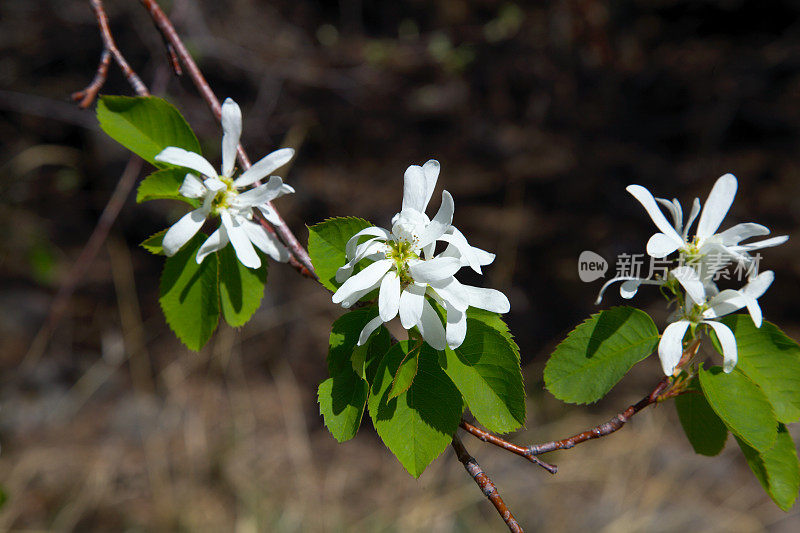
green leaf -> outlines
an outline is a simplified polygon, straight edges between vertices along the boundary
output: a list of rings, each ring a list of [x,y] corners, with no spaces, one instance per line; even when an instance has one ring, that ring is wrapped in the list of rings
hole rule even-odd
[[[383,326],[375,332],[364,346],[356,347],[359,334],[364,325],[377,314],[375,307],[353,311],[343,316],[333,323],[328,356],[328,366],[331,377],[320,384],[318,391],[318,400],[325,425],[340,443],[355,436],[360,425],[367,399],[369,384],[364,376],[373,376],[378,363],[389,348],[390,342],[388,331]],[[356,373],[354,366],[359,369]]]
[[[764,451],[770,448],[775,440],[775,428],[778,424],[771,406],[761,389],[752,381],[737,369],[726,375],[719,366],[706,370],[701,367],[698,373],[700,385],[709,404],[714,411],[734,434],[759,451]]]
[[[720,453],[724,447],[727,439],[728,433],[727,427],[711,408],[701,391],[697,390],[675,397],[675,404],[681,424],[688,439],[696,453],[708,456],[714,456]]]
[[[440,363],[445,372],[457,386],[472,413],[480,423],[493,432],[504,433],[516,430],[524,424],[526,416],[524,384],[515,345],[498,330],[475,318],[467,318],[467,335],[463,343],[455,351],[448,349],[444,352],[439,352]]]
[[[789,433],[783,424],[779,424],[774,446],[767,451],[759,452],[737,437],[737,440],[750,467],[764,489],[782,510],[787,511],[792,507],[800,489],[800,468],[795,445]]]
[[[437,364],[437,352],[426,344],[422,346],[418,362],[419,367],[416,378],[409,389],[394,399],[388,397],[393,378],[401,362],[413,346],[409,341],[403,341],[393,346],[380,363],[368,400],[369,411],[377,432],[383,441],[412,476],[418,478],[429,464],[447,447],[458,427],[463,409],[463,402],[457,388]]]
[[[378,364],[390,347],[391,342],[389,333],[385,326],[379,327],[370,337],[368,343],[361,347],[356,347],[361,330],[366,324],[379,314],[375,305],[346,313],[334,322],[329,340],[329,350],[327,360],[329,375],[333,376],[348,369],[371,382],[377,369]]]
[[[195,258],[198,250],[205,240],[206,236],[198,233],[178,253],[166,260],[160,283],[160,296],[159,301],[167,322],[178,337],[188,348],[198,351],[205,345],[217,326],[219,314],[219,293],[217,284],[218,264],[215,256],[206,257],[202,264],[198,265]]]
[[[333,218],[309,227],[308,251],[313,265],[322,285],[335,292],[340,285],[335,280],[336,271],[346,263],[345,249],[347,241],[354,235],[363,229],[373,226],[368,221],[358,218],[347,217],[343,218]]]
[[[138,187],[136,201],[140,203],[151,200],[162,199],[171,199],[183,201],[196,208],[200,206],[200,202],[198,199],[190,198],[180,195],[179,190],[187,173],[185,169],[175,168],[169,168],[156,171],[141,181]]]
[[[395,398],[409,389],[413,382],[418,370],[418,361],[421,344],[414,348],[406,356],[400,364],[393,380],[389,395],[389,399]]]
[[[795,341],[788,337],[774,324],[764,321],[760,328],[756,328],[748,314],[738,314],[725,317],[721,320],[734,332],[738,350],[738,361],[736,367],[760,387],[774,408],[778,421],[785,423],[796,422],[800,417],[800,347]]]
[[[318,403],[326,426],[337,441],[342,442],[349,440],[355,436],[360,426],[366,404],[369,387],[368,383],[351,371],[338,374],[334,377],[327,379],[320,384],[318,390]]]
[[[101,128],[112,138],[147,161],[157,166],[164,167],[168,165],[154,161],[154,157],[166,147],[175,146],[200,154],[200,146],[193,132],[176,108],[161,98],[151,97],[101,96],[97,106],[97,115]]]
[[[155,255],[165,255],[163,251],[162,243],[164,235],[165,235],[167,231],[166,229],[152,235],[145,240],[139,245],[149,252]]]
[[[267,262],[262,254],[262,266],[257,269],[250,269],[243,265],[237,258],[232,245],[229,245],[217,252],[219,264],[219,294],[222,313],[226,321],[230,326],[237,327],[244,325],[258,308],[263,297],[267,276]]]
[[[647,357],[656,349],[659,339],[659,333],[653,321],[645,312],[629,307],[615,307],[593,315],[576,328],[559,344],[545,367],[544,376],[546,387],[555,397],[565,402],[581,404],[595,402],[601,398],[626,374],[633,365]]]
[[[467,314],[468,319],[474,319],[498,331],[508,342],[512,348],[518,360],[520,356],[519,349],[507,325],[500,314],[472,307],[468,307]]]

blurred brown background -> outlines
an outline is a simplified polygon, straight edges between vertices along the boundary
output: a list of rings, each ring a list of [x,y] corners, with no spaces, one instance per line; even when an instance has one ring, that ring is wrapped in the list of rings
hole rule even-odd
[[[655,357],[648,359],[596,406],[571,409],[544,392],[540,373],[547,356],[568,331],[589,314],[600,283],[584,284],[577,279],[577,255],[588,248],[612,260],[619,253],[641,253],[654,228],[641,207],[623,189],[632,182],[647,186],[660,196],[704,199],[717,176],[729,171],[739,176],[740,192],[725,225],[746,221],[762,222],[778,234],[795,234],[800,221],[800,7],[794,2],[645,0],[608,2],[577,0],[531,3],[437,1],[162,1],[218,96],[235,98],[244,109],[244,144],[254,159],[285,143],[300,148],[287,180],[299,191],[277,204],[303,242],[307,225],[337,215],[362,216],[382,226],[399,209],[405,166],[435,157],[443,164],[440,184],[456,197],[456,223],[474,244],[499,254],[481,283],[504,290],[513,302],[509,321],[522,349],[529,397],[528,429],[513,437],[519,443],[559,438],[600,422],[649,391],[661,374]],[[177,218],[184,208],[164,201],[137,206],[130,196],[101,251],[90,265],[45,350],[29,350],[57,291],[82,249],[125,166],[128,154],[98,131],[92,111],[80,111],[68,98],[93,77],[102,46],[88,2],[80,0],[0,1],[0,321],[0,485],[8,498],[0,510],[0,529],[84,531],[503,531],[503,524],[449,449],[415,482],[382,445],[367,421],[356,439],[339,446],[324,429],[315,401],[316,386],[324,377],[328,326],[341,312],[318,286],[273,263],[263,305],[250,324],[238,331],[223,326],[200,354],[187,351],[166,327],[156,299],[161,261],[136,245]],[[783,513],[766,497],[732,441],[718,458],[695,457],[681,432],[671,404],[639,414],[620,434],[549,457],[561,467],[556,477],[466,436],[465,444],[491,475],[523,526],[550,531],[798,531],[799,510]],[[211,161],[219,160],[220,130],[188,80],[172,76],[160,36],[137,1],[109,0],[107,7],[118,46],[146,83],[177,105],[195,129]],[[778,271],[776,283],[762,300],[765,316],[800,338],[798,238],[765,253],[764,266]],[[643,290],[636,300],[661,320],[666,316],[656,292]],[[104,93],[132,94],[114,66]],[[620,302],[613,290],[603,305]]]

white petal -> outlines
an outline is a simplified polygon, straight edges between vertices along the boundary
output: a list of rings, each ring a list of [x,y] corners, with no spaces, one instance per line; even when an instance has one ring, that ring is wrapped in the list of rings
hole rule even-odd
[[[153,158],[157,161],[194,170],[208,177],[216,177],[217,173],[213,166],[204,158],[199,154],[176,147],[167,147]]]
[[[648,240],[646,248],[648,255],[654,258],[661,258],[665,257],[681,247],[685,243],[681,240],[677,240],[670,235],[662,233],[656,233]]]
[[[434,160],[430,160],[421,166],[425,175],[426,189],[424,206],[427,206],[434,192],[440,171],[440,165],[438,161]]]
[[[680,320],[669,325],[665,328],[658,346],[658,351],[663,370],[666,376],[672,376],[676,366],[679,362],[683,353],[683,345],[682,341],[690,322],[685,320]]]
[[[739,244],[740,241],[756,236],[769,235],[769,229],[762,225],[753,223],[740,223],[718,234],[723,245],[734,245]]]
[[[657,202],[666,208],[670,213],[673,219],[673,225],[676,231],[680,232],[683,223],[682,218],[682,211],[680,205],[676,199],[672,201],[666,199],[660,198],[655,198]]]
[[[652,194],[645,188],[639,185],[630,185],[625,189],[631,194],[641,203],[655,224],[661,232],[673,239],[674,241],[683,243],[683,241],[672,225],[667,220],[663,213],[659,208]]]
[[[192,211],[186,214],[173,225],[169,229],[164,236],[162,243],[163,250],[167,256],[172,256],[190,240],[200,229],[203,226],[208,212],[201,208]]]
[[[230,98],[226,98],[222,106],[221,115],[221,121],[223,130],[222,151],[222,174],[227,177],[231,177],[235,165],[237,148],[241,134],[242,128],[242,117],[240,107]]]
[[[699,198],[695,198],[688,218],[684,227],[682,237],[685,242],[688,238],[688,234],[693,223],[697,217],[700,212],[701,208],[701,204]]]
[[[725,174],[716,181],[707,199],[699,220],[696,234],[700,242],[715,234],[715,233],[728,211],[732,203],[736,193],[737,187],[737,179],[731,174]]]
[[[187,198],[200,198],[204,197],[208,190],[204,185],[201,179],[191,173],[187,173],[178,193]]]
[[[501,292],[494,289],[477,287],[466,285],[462,285],[468,296],[470,306],[492,312],[503,314],[508,313],[510,309],[510,303],[507,297]]]
[[[440,168],[438,162],[434,160],[430,160],[421,167],[416,165],[412,165],[408,167],[404,175],[404,190],[402,206],[402,210],[413,209],[421,213],[424,213],[434,191]]]
[[[419,238],[418,247],[425,247],[439,239],[449,228],[453,220],[454,208],[453,198],[448,191],[443,191],[442,196],[442,202],[438,212],[425,229],[423,233]]]
[[[401,289],[399,277],[395,271],[389,271],[383,278],[380,287],[378,302],[380,318],[385,322],[392,320],[398,313],[400,302],[400,293]]]
[[[274,227],[283,225],[283,220],[279,216],[275,210],[267,204],[263,204],[261,205],[257,205],[256,207],[266,220]]]
[[[762,312],[758,300],[754,298],[749,296],[745,296],[744,300],[749,313],[756,327],[760,328],[762,324]]]
[[[450,257],[437,257],[426,261],[418,261],[414,263],[410,263],[410,272],[414,280],[420,282],[429,282],[441,280],[449,277],[456,273],[461,267],[461,263],[459,259]]]
[[[198,251],[196,258],[196,263],[201,264],[206,256],[223,248],[228,244],[229,240],[224,226],[220,226],[217,230],[213,232],[207,240],[203,244]]]
[[[339,303],[346,299],[350,295],[358,291],[364,290],[369,287],[371,287],[380,281],[387,272],[392,268],[393,262],[388,259],[380,261],[377,261],[368,266],[363,270],[351,277],[341,285],[332,298],[333,303]]]
[[[402,325],[405,329],[411,329],[420,321],[423,310],[424,295],[426,291],[426,286],[421,284],[410,284],[401,292],[399,312]]]
[[[289,162],[295,154],[293,148],[283,148],[269,154],[254,164],[234,181],[234,186],[241,188],[252,184],[268,175]]]
[[[786,242],[789,237],[784,235],[785,236],[779,236],[764,240],[751,243],[744,244],[734,248],[735,250],[747,252],[765,248],[777,246],[782,244]]]
[[[361,346],[365,344],[374,331],[384,323],[380,316],[378,316],[368,322],[364,327],[361,332],[358,339],[357,346]]]
[[[453,277],[450,277],[443,280],[431,282],[430,286],[442,299],[447,305],[461,311],[465,311],[470,304],[469,297],[470,293],[460,282]]]
[[[741,292],[753,298],[760,298],[772,284],[775,277],[773,271],[764,271],[755,278],[750,281],[743,287]]]
[[[467,330],[467,319],[466,312],[449,306],[445,308],[447,313],[446,336],[446,341],[449,348],[454,349],[458,348],[463,342],[466,336]]]
[[[210,178],[203,181],[206,188],[213,192],[218,192],[227,188],[225,183],[219,179],[215,178]]]
[[[241,193],[235,198],[235,202],[238,206],[247,207],[261,205],[274,199],[280,195],[283,183],[281,178],[277,176],[272,176],[268,183],[260,185],[247,191]]]
[[[273,234],[269,233],[259,224],[249,221],[242,221],[241,225],[245,231],[250,242],[267,255],[273,259],[280,262],[288,262],[290,255],[288,250]]]
[[[335,278],[337,282],[342,283],[351,275],[354,268],[361,260],[375,255],[381,258],[385,258],[386,244],[379,238],[372,238],[359,245],[356,249],[355,255],[344,265],[337,270]]]
[[[450,229],[439,239],[448,243],[448,247],[441,255],[445,257],[460,257],[462,266],[470,266],[477,274],[482,274],[481,266],[491,264],[495,257],[495,255],[470,245],[462,233],[456,228],[451,226]]]
[[[673,269],[670,273],[675,279],[677,279],[692,299],[697,302],[701,302],[705,301],[705,290],[703,284],[695,270],[689,266],[684,266]]]
[[[346,258],[351,259],[355,256],[360,237],[364,236],[377,237],[381,237],[387,240],[391,237],[390,232],[382,228],[372,226],[374,227],[365,228],[354,235],[347,241],[345,251],[346,249]]]
[[[261,267],[261,261],[240,221],[233,219],[227,211],[223,210],[220,214],[222,223],[226,230],[231,243],[233,246],[238,259],[244,266],[254,269]]]
[[[725,325],[719,322],[713,321],[704,321],[704,323],[710,326],[714,329],[723,351],[723,369],[725,373],[730,373],[736,365],[738,358],[738,354],[736,340],[732,331]]]
[[[725,289],[712,298],[708,303],[708,307],[703,313],[703,317],[711,319],[720,317],[734,312],[746,306],[746,297],[743,296],[740,291],[731,289]]]
[[[423,300],[423,308],[421,318],[417,325],[424,340],[432,347],[437,350],[444,350],[447,346],[445,329],[438,314],[427,300]]]

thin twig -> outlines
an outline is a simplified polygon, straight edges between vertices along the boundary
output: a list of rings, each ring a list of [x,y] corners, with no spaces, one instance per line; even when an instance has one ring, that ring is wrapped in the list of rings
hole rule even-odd
[[[510,531],[522,533],[522,528],[506,505],[494,484],[477,462],[467,451],[458,435],[454,435],[451,444],[455,451],[458,459],[485,495],[494,506],[507,525]]]
[[[106,81],[110,60],[112,56],[133,89],[139,96],[149,96],[149,92],[145,84],[128,63],[117,47],[110,30],[108,18],[102,0],[90,0],[91,5],[98,23],[104,47],[95,77],[85,89],[72,94],[73,100],[80,101],[79,107],[86,109],[90,106]]]
[[[662,395],[671,383],[671,377],[664,377],[649,394],[636,403],[632,405],[606,422],[595,427],[562,440],[548,442],[527,447],[527,452],[536,455],[562,449],[569,449],[580,443],[590,440],[603,437],[615,432],[621,428],[637,413],[643,409],[663,399]]]
[[[528,447],[519,446],[489,432],[473,425],[462,419],[460,427],[480,440],[494,445],[521,456],[543,468],[552,474],[556,474],[558,469],[557,466],[542,461],[531,452]]]
[[[189,76],[218,121],[221,117],[221,104],[208,83],[169,19],[155,0],[139,0],[148,11],[154,23],[167,43],[172,46],[175,53],[188,72]],[[297,261],[291,263],[301,274],[316,279],[314,269],[307,252],[290,229],[283,221],[278,211],[273,208],[275,213],[282,222],[274,228]],[[237,148],[240,162],[244,170],[250,167],[250,161],[241,144]]]

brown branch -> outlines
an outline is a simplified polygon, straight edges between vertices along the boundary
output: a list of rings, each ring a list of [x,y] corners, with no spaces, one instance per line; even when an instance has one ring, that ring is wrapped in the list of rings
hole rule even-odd
[[[580,443],[593,439],[604,437],[619,430],[636,414],[643,409],[663,399],[665,390],[671,385],[671,378],[665,376],[649,394],[636,403],[632,405],[606,422],[588,430],[558,441],[552,441],[527,447],[529,453],[536,455],[562,449],[569,449]]]
[[[155,0],[139,0],[149,12],[154,23],[167,44],[172,46],[174,53],[186,69],[195,86],[217,119],[221,119],[221,104],[208,83],[169,19]],[[280,218],[282,223],[274,228],[275,232],[279,235],[297,261],[290,263],[303,275],[316,279],[316,275],[308,253],[285,223],[277,210],[273,208],[274,213]],[[250,167],[250,161],[241,144],[237,148],[240,162],[244,170]]]
[[[526,447],[520,446],[512,443],[487,431],[473,425],[462,419],[460,427],[480,440],[494,445],[521,456],[543,468],[552,474],[556,474],[558,469],[557,466],[542,461]]]
[[[522,533],[522,528],[504,502],[492,481],[486,474],[474,458],[467,451],[458,435],[454,435],[453,439],[451,444],[455,451],[458,459],[482,491],[494,506],[507,525],[510,531]]]
[[[111,32],[107,15],[102,0],[90,0],[91,5],[98,23],[104,47],[96,74],[92,81],[84,90],[72,93],[72,99],[79,102],[79,108],[88,108],[96,98],[100,90],[106,81],[111,57],[113,58],[122,71],[128,82],[136,93],[141,96],[146,96],[150,94],[145,84],[130,66],[117,47]]]

